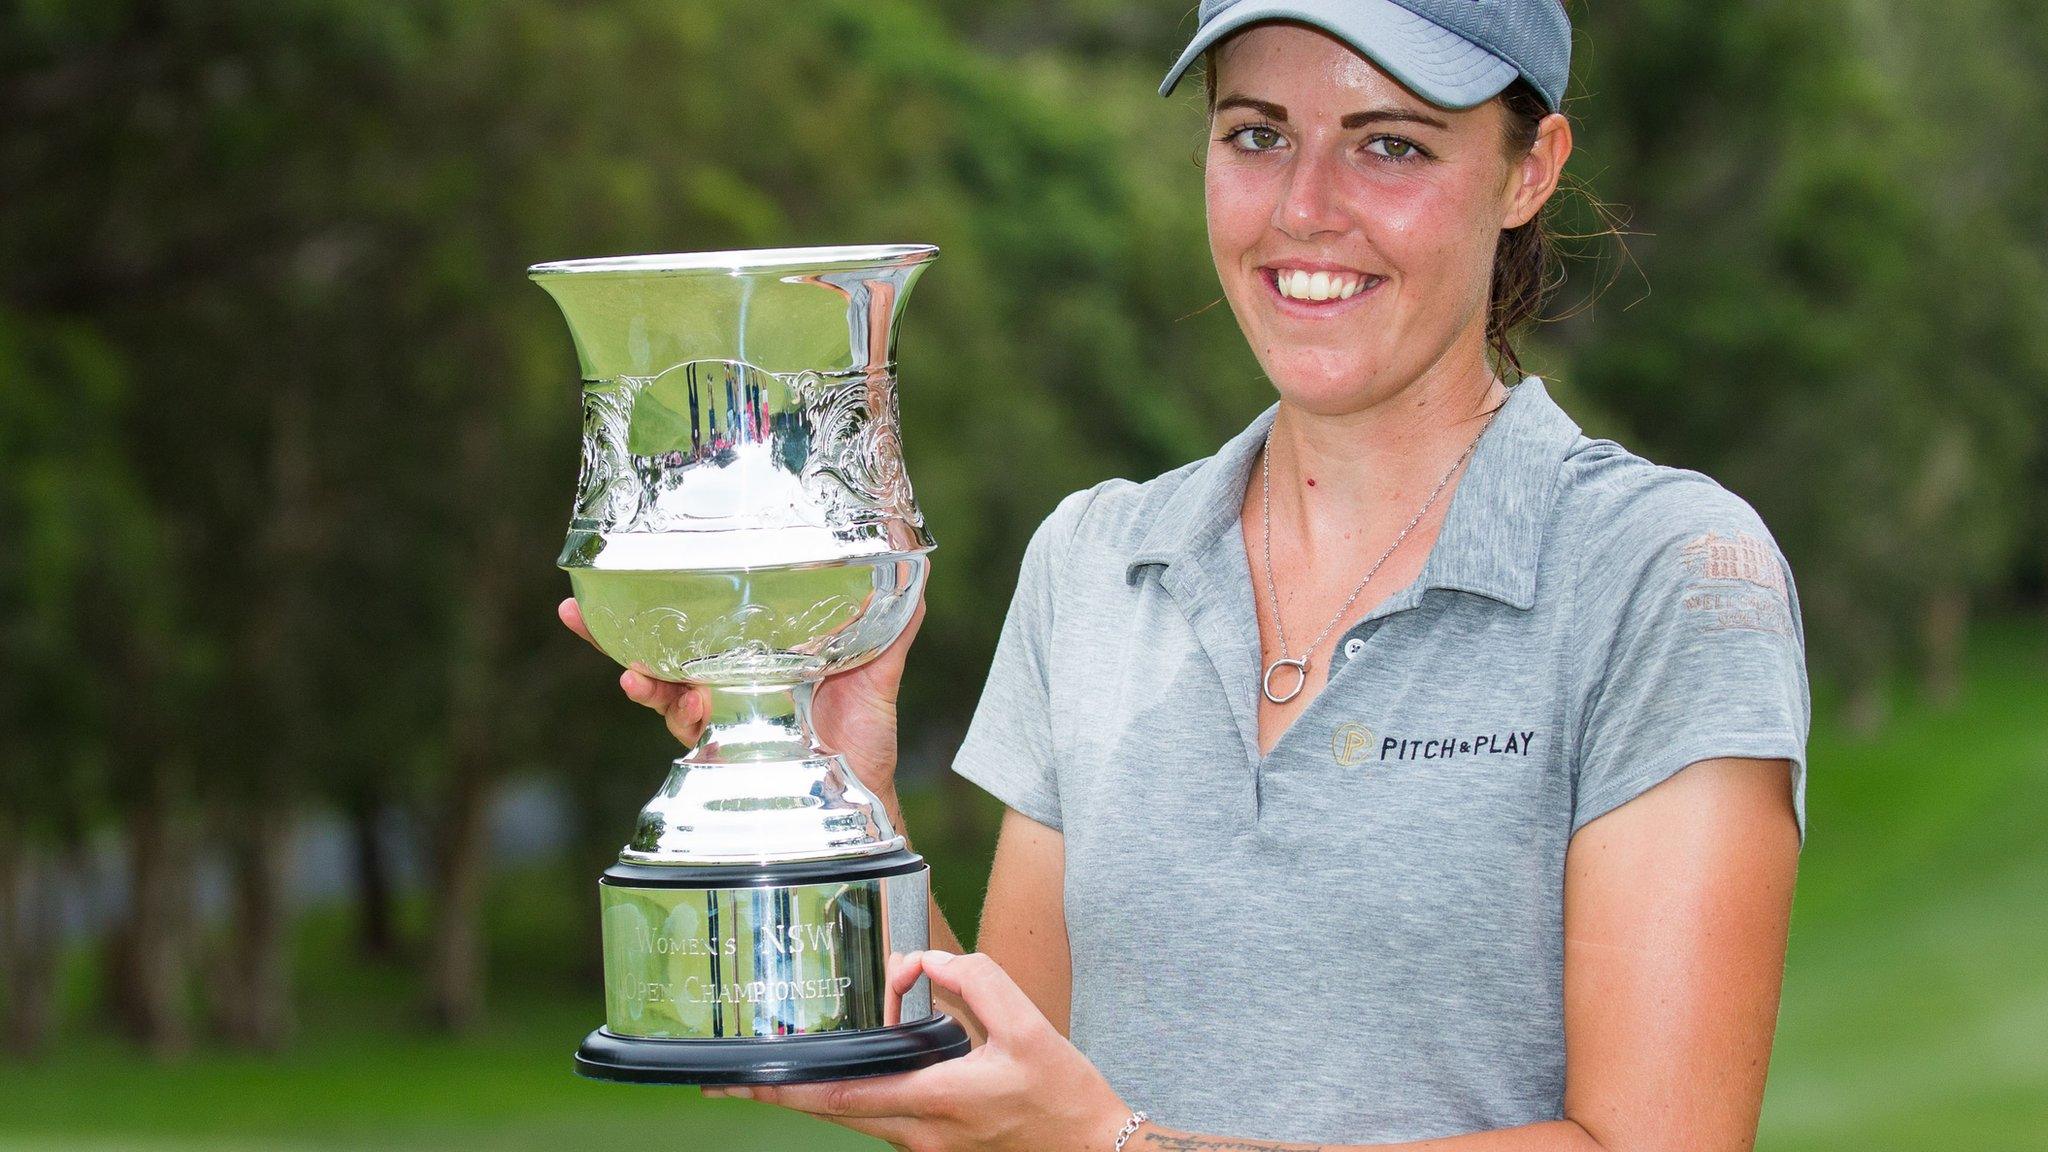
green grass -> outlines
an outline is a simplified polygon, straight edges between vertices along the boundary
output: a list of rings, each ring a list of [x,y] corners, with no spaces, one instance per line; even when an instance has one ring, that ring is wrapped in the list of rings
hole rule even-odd
[[[1932,710],[1905,697],[1881,739],[1859,743],[1822,724],[1811,745],[1810,815],[1780,1027],[1759,1147],[1768,1151],[2048,1149],[2048,837],[2048,634],[2037,625],[2010,625],[1979,636],[1964,701],[1951,710]],[[569,1052],[599,1012],[595,979],[578,970],[595,939],[576,902],[586,883],[566,871],[507,878],[494,902],[492,1017],[474,1037],[438,1039],[416,1026],[417,977],[404,967],[370,968],[350,959],[338,917],[314,916],[304,928],[299,1043],[274,1060],[209,1051],[159,1065],[106,1038],[70,1035],[40,1066],[0,1068],[0,1152],[182,1152],[255,1150],[652,1148],[831,1152],[882,1147],[821,1123],[746,1102],[705,1100],[689,1089],[619,1087],[581,1081],[568,1071]],[[987,859],[972,847],[937,859],[943,900],[962,909],[977,901]],[[911,819],[931,828],[930,803],[920,796]]]
[[[1968,691],[1959,706],[1942,711],[1907,703],[1879,740],[1864,745],[1822,728],[1810,748],[1809,839],[1802,865],[1779,1031],[1759,1146],[1777,1152],[1811,1149],[2048,1149],[2048,789],[2048,639],[2037,625],[1986,632],[1974,643]]]
[[[89,1035],[67,1036],[49,1058],[31,1067],[0,1067],[0,1150],[183,1150],[490,1149],[496,1152],[633,1147],[730,1150],[873,1149],[875,1144],[820,1122],[742,1102],[704,1100],[693,1089],[597,1084],[572,1075],[569,1056],[584,1033],[602,1021],[597,980],[576,970],[584,948],[566,874],[534,873],[505,879],[492,905],[503,913],[493,924],[494,971],[489,1018],[474,1034],[455,1040],[420,1026],[420,981],[409,965],[369,966],[352,959],[338,916],[314,916],[302,933],[297,1043],[279,1057],[206,1050],[172,1061],[149,1061],[118,1041]],[[79,972],[75,983],[90,985],[90,972]]]

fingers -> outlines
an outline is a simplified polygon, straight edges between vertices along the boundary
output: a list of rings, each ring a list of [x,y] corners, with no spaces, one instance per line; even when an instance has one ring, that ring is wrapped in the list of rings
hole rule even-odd
[[[594,647],[599,647],[590,632],[580,610],[580,606],[573,596],[562,600],[558,605],[558,617],[564,625]]]
[[[638,667],[631,667],[622,672],[619,681],[621,689],[629,699],[666,715],[680,706],[685,706],[689,687],[680,683],[658,679]]]
[[[628,698],[662,714],[669,731],[683,744],[693,747],[701,739],[708,717],[708,691],[701,686],[662,680],[647,673],[644,668],[636,666],[622,673],[619,685]],[[592,635],[575,599],[569,596],[558,603],[558,617],[564,625],[594,647],[599,647]]]
[[[705,1095],[738,1097],[802,1111],[840,1122],[923,1116],[932,1112],[938,1101],[939,1066],[915,1072],[848,1081],[703,1089]],[[880,1136],[866,1125],[859,1129]]]
[[[907,994],[910,989],[923,974],[922,959],[927,953],[921,951],[899,956],[892,956],[885,971],[889,993],[897,997]]]
[[[900,1023],[902,998],[923,974],[921,963],[922,952],[914,952],[907,954],[890,954],[885,964],[886,993],[884,1007],[885,1025],[892,1026]]]
[[[908,1152],[910,1143],[925,1126],[921,1121],[893,1117],[883,1118],[857,1118],[820,1115],[821,1119],[886,1143],[892,1148]]]
[[[921,594],[912,616],[901,633],[877,659],[876,663],[893,666],[894,673],[899,676],[901,668],[907,658],[908,651],[919,631],[926,614],[926,602]]]
[[[708,691],[700,686],[657,679],[636,666],[628,669],[620,675],[620,686],[628,698],[661,714],[669,731],[681,742],[692,747],[701,739],[708,715]]]
[[[914,641],[925,614],[925,602],[920,598],[909,622],[895,640],[872,659],[850,670],[829,675],[816,687],[817,699],[822,703],[828,700],[836,701],[842,693],[848,693],[864,707],[880,710],[880,718],[886,727],[893,730],[895,721],[894,710],[899,694],[909,648]]]
[[[927,603],[921,589],[918,601],[911,618],[899,639],[898,643],[902,648],[907,648],[920,629],[926,615]]]
[[[983,1025],[990,1040],[997,1040],[1014,1031],[1046,1023],[1044,1015],[1035,1004],[995,961],[980,953],[955,956],[948,952],[932,950],[918,954],[922,971],[936,986],[956,995]]]
[[[901,1005],[902,991],[899,987],[899,976],[904,967],[913,962],[911,957],[891,953],[885,963],[885,991],[883,1007],[883,1025],[887,1028],[901,1023]]]
[[[708,1098],[739,1098],[791,1108],[875,1138],[900,1149],[906,1148],[923,1125],[921,1120],[894,1115],[868,1116],[815,1110],[803,1105],[818,1103],[830,1094],[816,1090],[837,1088],[838,1084],[797,1085],[795,1086],[759,1086],[705,1087],[701,1093]]]

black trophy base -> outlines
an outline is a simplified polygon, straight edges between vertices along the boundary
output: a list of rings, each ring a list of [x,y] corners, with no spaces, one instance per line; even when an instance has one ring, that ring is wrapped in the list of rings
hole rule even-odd
[[[745,1085],[798,1083],[870,1077],[914,1070],[966,1054],[972,1046],[964,1028],[947,1015],[937,1014],[910,1024],[863,1030],[774,1037],[702,1039],[651,1039],[622,1037],[600,1027],[587,1037],[575,1056],[576,1072],[588,1078],[622,1082],[697,1085]]]

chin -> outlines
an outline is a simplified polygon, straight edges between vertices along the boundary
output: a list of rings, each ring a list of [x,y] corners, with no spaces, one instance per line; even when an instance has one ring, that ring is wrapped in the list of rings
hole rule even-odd
[[[1389,377],[1388,366],[1381,362],[1359,358],[1355,354],[1320,355],[1310,350],[1301,350],[1274,357],[1263,365],[1269,380],[1282,398],[1291,406],[1318,415],[1339,415],[1369,407],[1385,398],[1379,382]]]

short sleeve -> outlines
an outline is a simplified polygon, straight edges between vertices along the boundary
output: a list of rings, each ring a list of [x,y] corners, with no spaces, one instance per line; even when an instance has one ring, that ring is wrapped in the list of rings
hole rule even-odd
[[[1799,607],[1790,569],[1762,522],[1747,503],[1704,479],[1638,503],[1603,532],[1606,542],[1587,551],[1578,585],[1582,614],[1595,622],[1582,660],[1586,680],[1575,781],[1572,832],[1698,761],[1728,756],[1791,761],[1794,805],[1801,845],[1806,833],[1805,785],[1810,703]]]
[[[1058,596],[1056,586],[1091,491],[1070,494],[1035,530],[1027,546],[988,676],[964,740],[951,765],[954,771],[1029,818],[1054,829],[1062,827],[1051,702],[1050,655]]]

